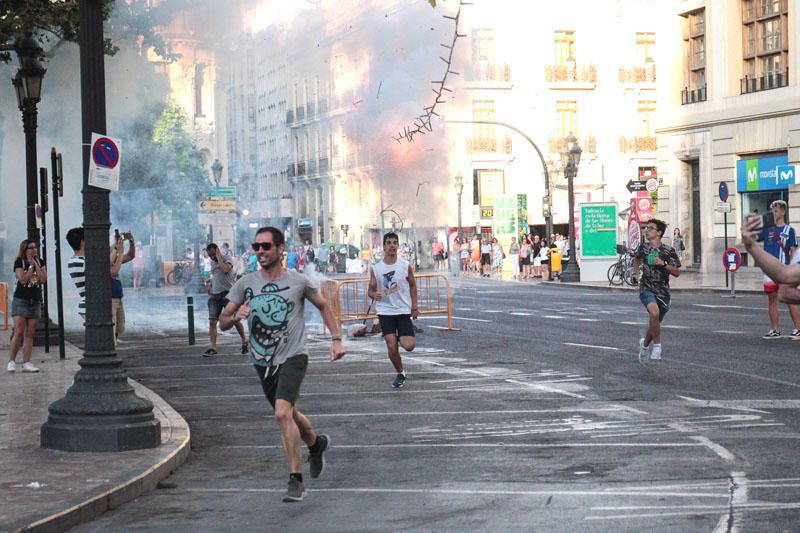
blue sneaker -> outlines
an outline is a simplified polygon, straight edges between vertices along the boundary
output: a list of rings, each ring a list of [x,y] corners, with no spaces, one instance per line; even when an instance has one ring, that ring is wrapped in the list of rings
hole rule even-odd
[[[393,388],[401,388],[403,387],[406,380],[406,376],[402,373],[398,373],[392,385]]]

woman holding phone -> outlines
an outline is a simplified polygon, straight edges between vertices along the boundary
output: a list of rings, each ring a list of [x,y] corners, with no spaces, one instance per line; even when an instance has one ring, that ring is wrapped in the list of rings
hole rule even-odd
[[[10,348],[10,355],[7,369],[10,373],[16,371],[16,357],[21,343],[23,347],[23,372],[39,372],[38,368],[31,363],[34,334],[41,315],[42,285],[46,283],[47,274],[43,260],[38,257],[38,247],[35,242],[26,239],[21,242],[18,254],[14,263],[14,269],[16,280],[16,286],[13,296],[11,311],[14,326],[14,330]]]

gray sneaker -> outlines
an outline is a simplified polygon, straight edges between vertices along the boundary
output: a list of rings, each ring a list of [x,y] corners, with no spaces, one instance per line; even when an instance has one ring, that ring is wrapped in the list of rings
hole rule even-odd
[[[286,494],[283,496],[282,501],[287,503],[294,502],[298,502],[302,501],[306,493],[303,483],[294,478],[290,478]]]
[[[308,461],[309,465],[309,470],[311,478],[318,478],[324,471],[326,465],[324,455],[330,445],[331,440],[329,436],[324,434],[318,435],[319,450],[315,453],[309,453]]]

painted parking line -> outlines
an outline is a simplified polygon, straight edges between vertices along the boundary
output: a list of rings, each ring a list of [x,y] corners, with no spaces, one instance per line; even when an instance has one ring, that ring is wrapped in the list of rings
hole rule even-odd
[[[466,317],[459,317],[453,316],[452,319],[455,320],[462,320],[467,321],[482,322],[487,323],[494,322],[491,320]],[[441,315],[439,316],[420,316],[419,319],[429,320],[442,319],[447,319],[447,315]]]
[[[661,442],[643,443],[621,442],[568,442],[546,443],[470,443],[461,442],[457,443],[408,443],[386,444],[356,444],[348,445],[336,444],[335,449],[387,449],[420,448],[432,449],[441,448],[519,448],[526,449],[575,448],[692,448],[705,447],[701,444],[682,442]],[[283,450],[282,445],[220,445],[218,449],[228,449]],[[315,419],[318,415],[312,415]]]

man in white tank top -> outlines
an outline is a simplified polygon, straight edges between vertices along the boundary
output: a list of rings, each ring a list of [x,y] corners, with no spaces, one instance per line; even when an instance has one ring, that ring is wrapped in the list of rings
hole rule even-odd
[[[389,358],[397,373],[396,377],[392,385],[395,388],[403,387],[406,378],[399,350],[399,345],[409,352],[415,348],[416,342],[412,320],[418,317],[416,281],[409,262],[398,257],[399,239],[396,233],[390,232],[383,236],[384,259],[374,264],[370,271],[370,280],[368,292],[369,297],[373,299],[379,319],[384,340],[387,346]]]

